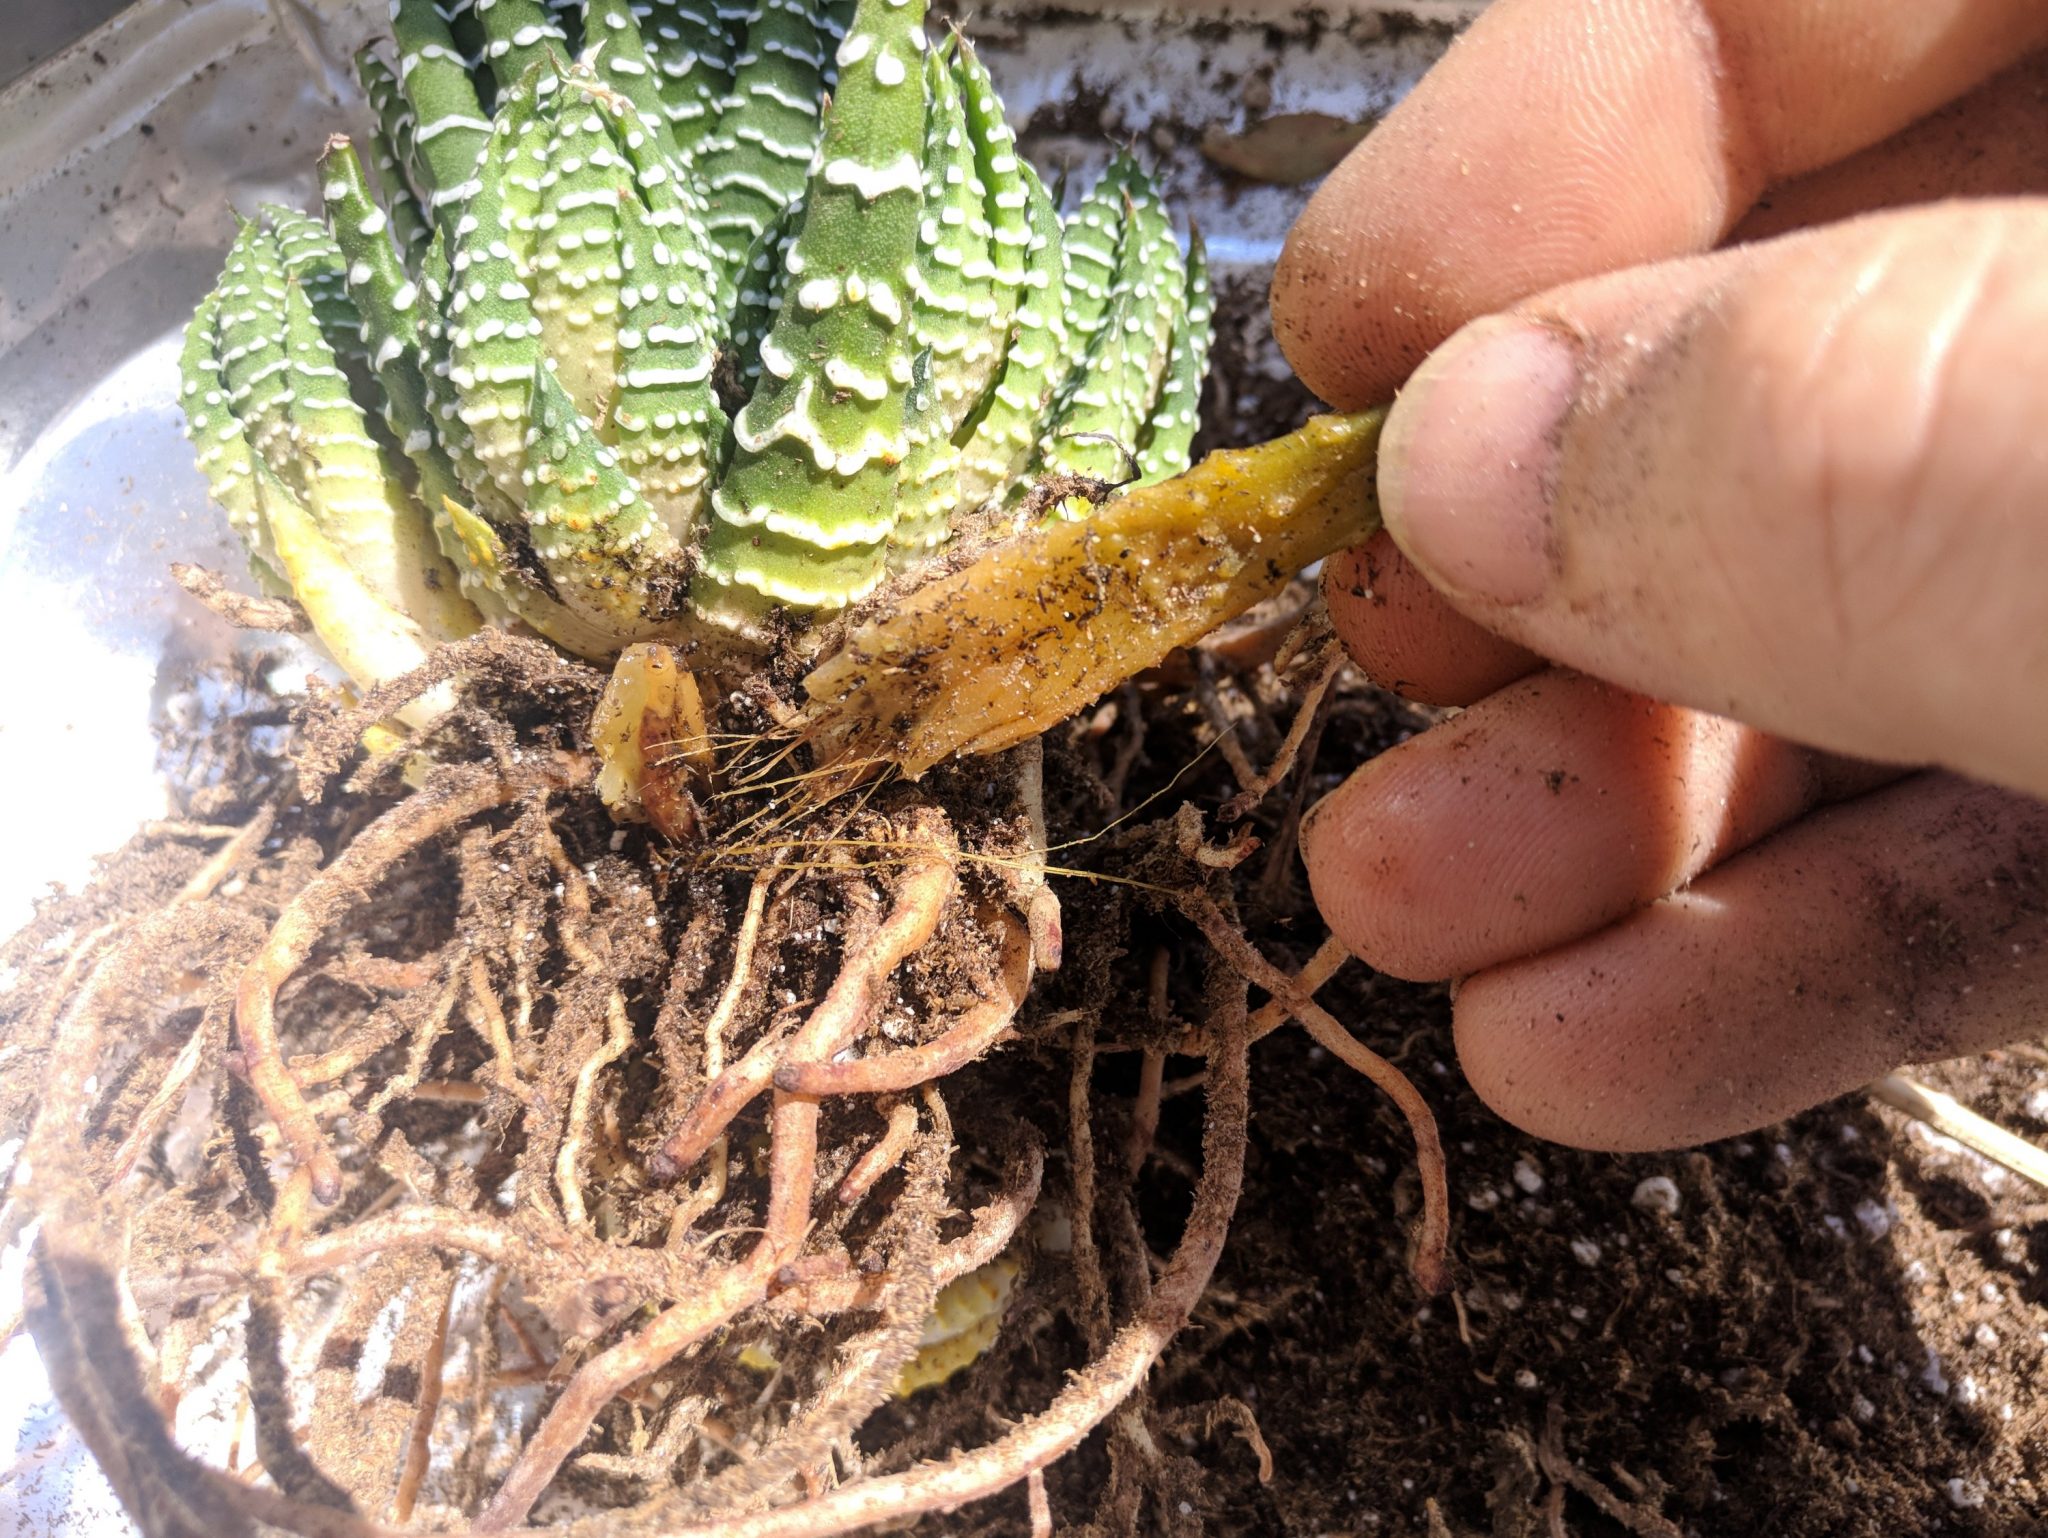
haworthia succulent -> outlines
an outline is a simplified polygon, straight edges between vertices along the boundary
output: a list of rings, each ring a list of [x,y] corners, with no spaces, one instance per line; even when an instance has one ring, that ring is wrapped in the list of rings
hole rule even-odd
[[[285,336],[285,273],[275,243],[258,223],[243,223],[229,254],[219,310],[220,362],[230,408],[242,424],[255,457],[287,468],[296,480],[304,473],[287,452],[291,390]]]
[[[978,400],[987,380],[976,345],[1009,319],[998,311],[987,197],[958,82],[945,50],[936,50],[926,58],[928,117],[923,158],[924,198],[912,284],[914,326],[919,346],[930,353],[932,376],[941,419],[940,436],[948,438]]]
[[[1148,422],[1187,301],[1180,257],[1157,194],[1129,156],[1120,154],[1068,223],[1069,266],[1066,292],[1079,343],[1068,376],[1057,392],[1027,474],[1081,474],[1115,485],[1136,480],[1138,436]],[[1085,516],[1090,504],[1075,496],[1056,505],[1061,516]]]
[[[909,272],[917,251],[925,122],[923,0],[864,0],[840,51],[839,88],[807,195],[807,213],[786,258],[791,284],[763,350],[762,384],[736,419],[733,466],[710,500],[715,515],[705,534],[693,598],[698,614],[716,623],[749,629],[773,602],[828,607],[861,596],[881,577],[883,547],[894,521],[893,493],[908,441],[906,402],[914,353]]]
[[[1189,462],[1213,335],[1213,306],[1205,247],[1199,230],[1191,230],[1186,261],[1186,300],[1159,397],[1136,445],[1142,482],[1148,485],[1180,472]]]
[[[421,304],[420,340],[422,373],[431,428],[470,494],[472,506],[494,524],[509,528],[522,520],[516,499],[498,489],[478,452],[474,435],[462,417],[460,398],[453,378],[451,304],[454,281],[443,235],[436,233],[421,261],[418,280]]]
[[[202,462],[267,582],[318,587],[328,616],[356,612],[374,634],[330,648],[356,665],[417,653],[427,636],[466,624],[471,605],[596,658],[638,637],[781,634],[778,612],[833,611],[871,591],[892,566],[908,579],[979,510],[1005,507],[1046,475],[1076,468],[1112,481],[1170,474],[1185,461],[1209,342],[1208,297],[1200,246],[1183,258],[1151,180],[1123,155],[1067,221],[1017,148],[991,80],[963,39],[927,46],[919,0],[393,0],[396,74],[366,53],[357,64],[373,103],[380,204],[349,145],[331,145],[322,176],[327,226],[280,209],[240,232],[224,279],[186,339],[184,400]],[[407,572],[434,573],[424,593],[400,594]]]
[[[1037,441],[1037,435],[1055,390],[1066,376],[1071,346],[1069,322],[1064,303],[1062,225],[1052,199],[1035,172],[1026,164],[1023,171],[1028,236],[1012,335],[993,388],[983,402],[957,474],[956,495],[961,505],[971,508],[1015,485]]]
[[[434,527],[439,545],[458,575],[463,595],[485,615],[495,618],[518,609],[506,599],[496,579],[502,562],[481,554],[463,539],[451,519],[449,504],[466,508],[470,496],[431,421],[421,342],[419,290],[401,268],[369,192],[359,158],[345,137],[330,140],[321,162],[323,204],[331,230],[347,262],[350,299],[362,319],[362,335],[381,389],[386,424],[412,466],[416,499]]]
[[[785,297],[788,252],[802,221],[806,205],[802,195],[791,201],[757,238],[738,274],[727,347],[740,383],[751,390],[760,380],[760,346],[769,334]]]
[[[530,244],[514,246],[514,263],[525,268],[526,303],[540,322],[540,348],[553,363],[567,396],[594,419],[617,385],[620,287],[619,199],[634,196],[627,167],[604,113],[587,96],[560,101],[543,151],[539,201]],[[492,305],[485,313],[504,314],[509,325],[515,313]]]
[[[736,48],[715,0],[651,0],[642,30],[658,80],[659,93],[678,153],[688,157],[715,122],[720,107],[731,89]]]
[[[494,174],[485,177],[461,224],[465,232],[453,243],[446,305],[449,378],[476,457],[501,496],[513,506],[523,506],[527,413],[534,371],[542,363],[542,322],[528,281],[552,123],[531,80],[501,101],[485,155]]]
[[[347,292],[345,263],[337,245],[321,221],[276,205],[265,205],[261,212],[268,225],[288,279],[301,290],[309,302],[328,346],[345,362],[357,365],[368,361],[360,333],[360,318]],[[374,214],[380,229],[389,221],[380,207]]]
[[[640,494],[613,451],[598,439],[545,362],[534,364],[528,408],[530,449],[523,472],[528,522],[533,547],[565,605],[628,641],[659,634],[681,578],[682,545]]]
[[[572,57],[581,53],[587,45],[590,20],[594,19],[594,7],[585,8],[584,0],[544,0],[552,23],[561,33],[567,45],[565,54]]]
[[[435,0],[435,7],[462,58],[475,75],[475,88],[481,100],[490,105],[496,102],[496,81],[483,60],[486,43],[483,29],[475,13],[475,0]],[[392,0],[395,15],[399,0]]]
[[[828,62],[826,79],[828,88],[836,83],[838,67],[836,57],[837,48],[851,30],[858,8],[858,0],[826,0],[821,12],[821,33],[827,45]]]
[[[625,160],[615,205],[620,224],[620,323],[614,335],[618,351],[609,424],[625,466],[659,517],[680,542],[691,538],[708,480],[722,454],[728,424],[715,392],[719,326],[712,255],[701,226],[701,206],[649,141],[652,126],[626,102],[598,100]]]
[[[392,31],[398,54],[398,77],[414,118],[414,165],[431,218],[450,241],[460,213],[480,188],[479,159],[492,131],[464,57],[433,0],[392,0]]]
[[[532,548],[565,604],[586,618],[637,636],[659,621],[681,578],[673,567],[690,532],[724,422],[715,398],[709,262],[672,164],[652,148],[652,128],[629,101],[578,79],[544,99],[530,76],[506,96],[488,154],[503,167],[472,203],[453,265],[449,374],[479,460],[500,494],[524,509]],[[636,564],[642,581],[623,580]]]
[[[193,441],[198,464],[213,496],[250,549],[252,566],[267,589],[289,591],[267,524],[262,519],[254,479],[255,456],[247,438],[245,423],[232,402],[222,360],[221,311],[226,295],[240,284],[225,284],[204,299],[187,328],[180,360],[180,399],[187,436]],[[230,257],[229,278],[235,278],[238,257]]]
[[[1128,153],[1119,153],[1072,214],[1063,220],[1061,246],[1065,256],[1063,291],[1071,361],[1077,365],[1104,324],[1115,295],[1117,271],[1126,219],[1125,196],[1136,167]]]
[[[1140,175],[1129,190],[1129,216],[1124,241],[1136,250],[1136,281],[1131,290],[1129,312],[1124,321],[1126,342],[1125,371],[1119,386],[1120,429],[1129,435],[1126,442],[1134,447],[1155,406],[1171,359],[1175,335],[1182,329],[1189,298],[1185,258],[1176,241],[1167,208],[1155,184]]]
[[[473,0],[473,11],[484,38],[482,61],[488,66],[501,94],[510,90],[534,68],[552,59],[563,63],[570,55],[569,40],[549,9],[538,0]],[[537,86],[543,96],[553,88],[553,78],[543,70]]]
[[[412,617],[432,640],[451,639],[475,629],[477,614],[460,598],[456,575],[434,543],[428,519],[394,479],[358,405],[349,397],[346,377],[327,344],[300,285],[288,281],[285,291],[286,371],[293,395],[288,407],[293,464],[301,470],[295,492],[347,564],[373,594],[398,613]]]
[[[460,486],[428,422],[421,362],[418,288],[404,272],[388,234],[384,214],[371,197],[360,158],[345,136],[330,138],[321,159],[322,201],[330,231],[344,260],[349,301],[362,325],[362,340],[381,385],[388,424],[423,477],[432,470],[450,490]]]
[[[361,683],[418,661],[425,642],[458,636],[475,626],[478,614],[458,594],[455,574],[439,554],[419,507],[392,477],[301,283],[289,274],[277,234],[248,222],[238,235],[222,285],[194,317],[181,360],[188,422],[215,495],[247,536],[261,572],[281,580],[306,609],[325,645]]]
[[[660,152],[674,160],[679,150],[662,97],[659,77],[649,59],[645,41],[629,0],[591,0],[581,60],[611,90],[633,104]]]
[[[927,118],[923,166],[924,196],[917,253],[911,268],[914,331],[922,374],[909,406],[911,450],[900,480],[892,543],[912,557],[945,541],[961,449],[953,438],[986,387],[978,346],[997,323],[998,302],[986,195],[959,85],[946,48],[940,48],[926,57]]]
[[[1029,217],[1029,169],[1019,159],[1015,140],[992,82],[968,42],[955,37],[952,56],[985,203],[990,285],[986,324],[976,330],[963,356],[966,397],[975,403],[985,398],[1004,358],[1025,275],[1032,234]]]
[[[427,646],[415,621],[382,601],[341,556],[297,495],[268,464],[257,461],[253,475],[258,504],[289,588],[306,612],[322,645],[354,682],[367,687],[409,671],[425,660]]]

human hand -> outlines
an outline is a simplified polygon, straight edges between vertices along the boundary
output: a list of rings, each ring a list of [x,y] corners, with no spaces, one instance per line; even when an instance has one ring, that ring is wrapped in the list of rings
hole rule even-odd
[[[1499,0],[1319,191],[1292,234],[1273,287],[1275,330],[1300,377],[1333,405],[1356,409],[1402,389],[1381,446],[1386,535],[1331,562],[1324,586],[1338,630],[1369,675],[1417,699],[1472,708],[1365,766],[1309,819],[1303,849],[1323,915],[1356,954],[1399,977],[1457,977],[1455,1032],[1467,1078],[1502,1115],[1538,1135],[1595,1148],[1673,1147],[1760,1126],[1893,1068],[2039,1033],[2048,1017],[2048,806],[2048,465],[2048,199],[2048,141],[2048,9],[2028,0],[1899,7],[1832,0]],[[1950,193],[2002,199],[1907,208]]]

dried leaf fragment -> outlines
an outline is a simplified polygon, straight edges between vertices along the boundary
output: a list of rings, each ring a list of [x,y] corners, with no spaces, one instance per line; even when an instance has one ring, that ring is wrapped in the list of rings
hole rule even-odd
[[[695,837],[699,821],[690,785],[709,779],[712,751],[708,722],[695,676],[681,666],[670,647],[659,643],[636,643],[622,653],[592,721],[592,736],[600,763],[596,789],[616,818],[650,822],[672,839],[685,843]]]
[[[1256,182],[1290,186],[1303,184],[1327,174],[1372,130],[1373,122],[1354,122],[1320,112],[1283,113],[1256,121],[1236,132],[1214,126],[1204,133],[1200,147],[1205,157],[1225,169]]]

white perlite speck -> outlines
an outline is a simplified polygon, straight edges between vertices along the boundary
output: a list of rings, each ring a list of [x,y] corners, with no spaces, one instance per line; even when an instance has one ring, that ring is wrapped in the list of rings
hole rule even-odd
[[[1951,1385],[1945,1374],[1939,1353],[1932,1347],[1927,1347],[1925,1364],[1919,1376],[1921,1384],[1931,1393],[1945,1397],[1950,1393]]]
[[[1638,1183],[1631,1197],[1631,1206],[1638,1210],[1668,1216],[1675,1215],[1681,1208],[1681,1194],[1674,1181],[1667,1176],[1657,1175],[1644,1178]]]

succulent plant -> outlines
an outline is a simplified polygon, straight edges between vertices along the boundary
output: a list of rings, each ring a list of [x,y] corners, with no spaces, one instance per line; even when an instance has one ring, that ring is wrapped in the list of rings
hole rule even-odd
[[[1031,488],[1160,479],[1186,467],[1211,328],[1200,240],[1183,254],[1153,180],[1122,154],[1066,218],[1017,147],[989,78],[965,40],[926,41],[923,0],[756,0],[741,13],[700,0],[542,5],[538,0],[395,0],[395,68],[366,50],[357,67],[375,112],[376,191],[355,147],[337,137],[321,161],[325,222],[275,207],[245,225],[185,340],[183,401],[201,464],[267,586],[298,599],[322,644],[359,684],[414,666],[430,644],[489,623],[522,623],[570,651],[603,660],[636,640],[711,640],[755,648],[806,629],[929,559],[964,530],[1086,515],[1090,500]]]

